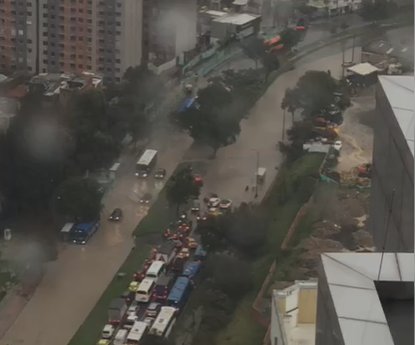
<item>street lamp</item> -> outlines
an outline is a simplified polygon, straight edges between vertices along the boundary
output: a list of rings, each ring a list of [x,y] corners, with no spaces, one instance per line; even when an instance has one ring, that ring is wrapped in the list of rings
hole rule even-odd
[[[254,197],[257,198],[258,196],[258,178],[259,160],[259,151],[255,149],[250,149],[256,152],[256,162],[255,179],[255,193]]]

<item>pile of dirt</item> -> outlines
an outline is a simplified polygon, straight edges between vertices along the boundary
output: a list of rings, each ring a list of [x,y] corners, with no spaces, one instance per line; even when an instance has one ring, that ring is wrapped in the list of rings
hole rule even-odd
[[[312,225],[312,229],[311,236],[301,241],[295,248],[299,253],[298,260],[296,264],[295,273],[292,272],[295,279],[304,279],[318,275],[316,270],[320,262],[320,254],[326,252],[338,252],[364,250],[370,251],[373,246],[373,242],[372,237],[367,230],[367,215],[369,207],[369,193],[360,191],[338,187],[334,188],[325,188],[317,196],[313,207],[316,209],[320,208],[321,219]]]

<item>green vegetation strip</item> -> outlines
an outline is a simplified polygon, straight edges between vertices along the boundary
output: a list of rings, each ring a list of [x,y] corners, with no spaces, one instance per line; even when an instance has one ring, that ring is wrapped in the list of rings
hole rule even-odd
[[[164,189],[160,193],[157,200],[149,210],[150,211],[137,227],[133,233],[137,236],[136,245],[118,271],[126,274],[122,277],[115,276],[93,309],[77,332],[68,344],[71,345],[92,345],[96,344],[100,337],[101,331],[107,320],[107,309],[112,299],[121,295],[127,288],[133,274],[140,269],[144,261],[148,257],[151,246],[145,243],[145,235],[161,234],[167,223],[169,218],[169,210],[167,206]]]
[[[252,267],[254,282],[254,292],[241,300],[236,309],[232,321],[217,336],[216,345],[244,345],[261,344],[266,331],[256,322],[252,315],[252,304],[265,278],[272,263],[277,257],[281,255],[280,246],[288,230],[298,211],[311,194],[309,190],[305,191],[301,188],[302,184],[301,182],[317,173],[325,155],[317,154],[308,154],[295,161],[291,166],[282,168],[270,193],[261,206],[270,218],[267,246],[264,250],[263,255],[252,262]],[[281,200],[281,194],[287,193],[285,200]]]

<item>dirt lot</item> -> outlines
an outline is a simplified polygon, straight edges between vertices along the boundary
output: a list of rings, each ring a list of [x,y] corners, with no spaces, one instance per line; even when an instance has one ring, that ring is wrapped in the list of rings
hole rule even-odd
[[[337,168],[337,172],[348,171],[358,165],[372,161],[373,141],[373,128],[375,113],[375,107],[374,87],[360,91],[358,96],[352,98],[352,106],[347,109],[344,114],[344,122],[340,128],[339,135],[343,145]]]
[[[320,183],[315,195],[314,201],[307,215],[300,224],[292,241],[293,246],[289,252],[290,258],[283,264],[282,273],[278,274],[277,280],[292,281],[298,279],[306,279],[317,276],[316,269],[318,265],[320,254],[324,252],[366,250],[373,250],[372,236],[367,232],[367,217],[369,206],[369,190],[358,190],[340,187],[333,184]]]

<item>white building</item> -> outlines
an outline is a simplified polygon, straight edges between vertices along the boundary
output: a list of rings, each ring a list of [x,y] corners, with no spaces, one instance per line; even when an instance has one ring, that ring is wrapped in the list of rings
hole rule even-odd
[[[308,0],[307,5],[316,9],[323,14],[330,15],[328,16],[339,15],[349,13],[358,10],[361,6],[363,0]]]
[[[315,341],[315,327],[316,317],[317,295],[317,281],[310,280],[308,281],[296,281],[295,284],[283,290],[273,290],[272,299],[270,333],[270,341],[271,345],[314,345]]]

